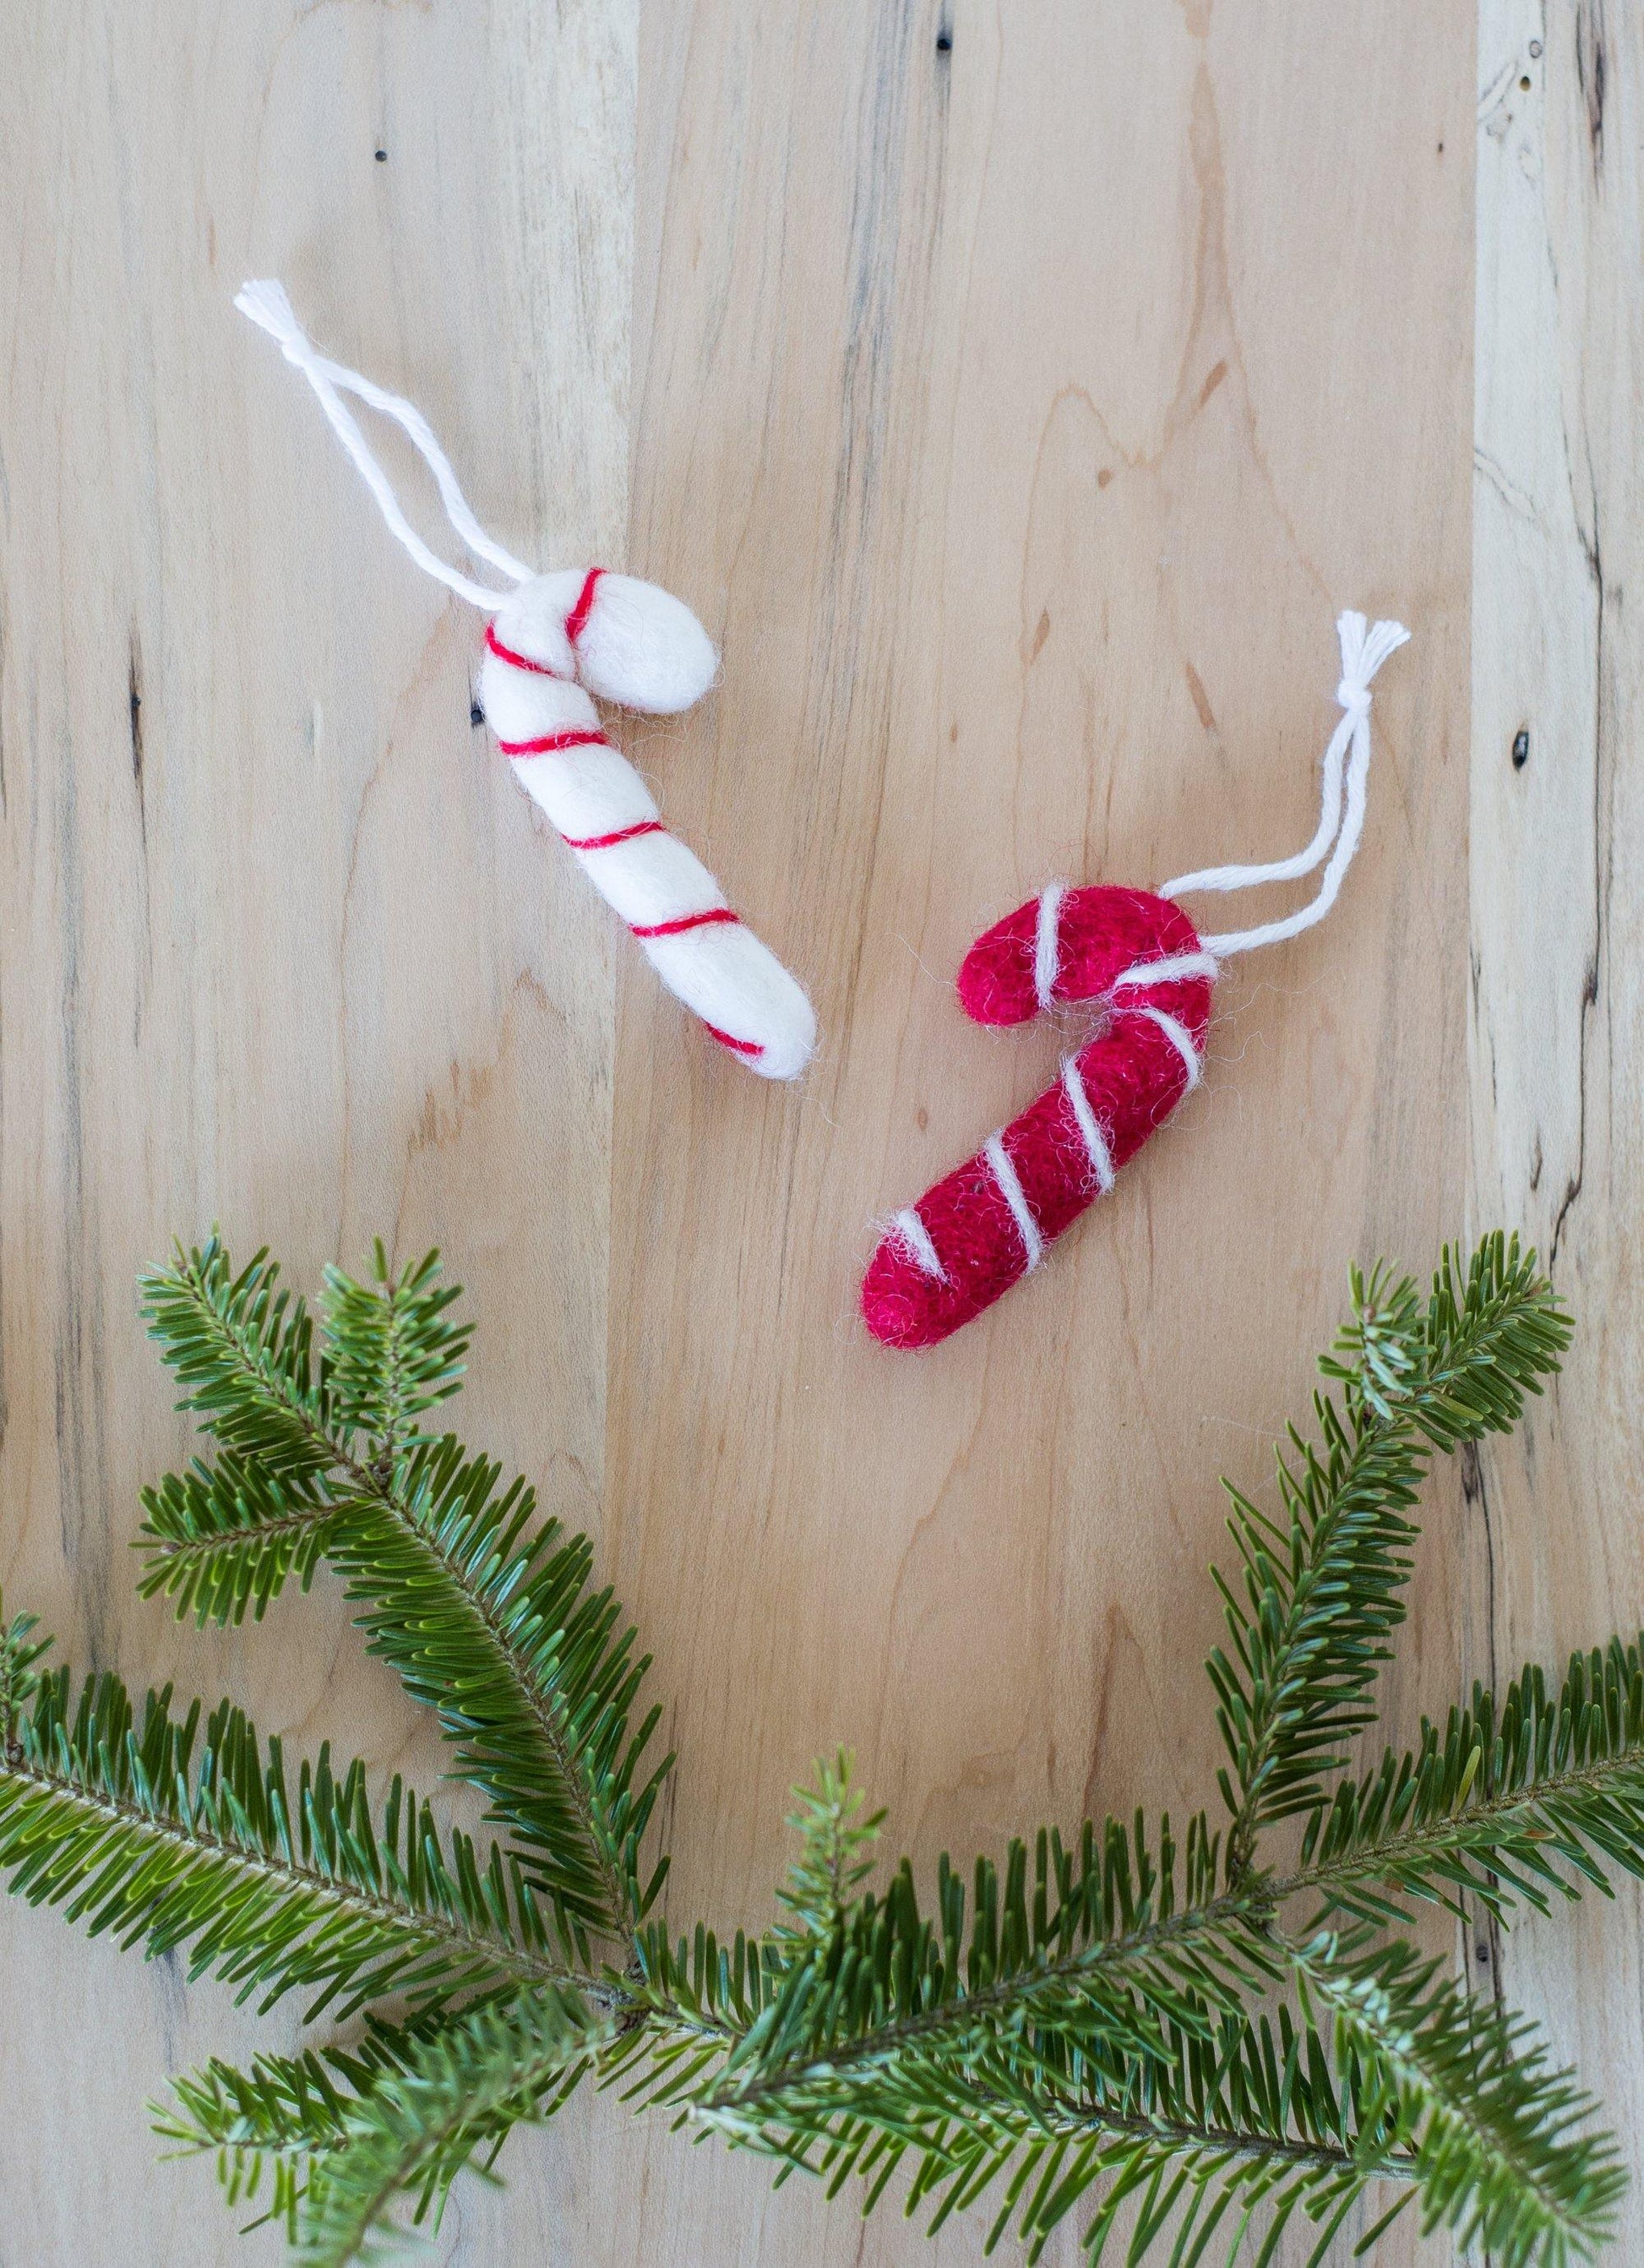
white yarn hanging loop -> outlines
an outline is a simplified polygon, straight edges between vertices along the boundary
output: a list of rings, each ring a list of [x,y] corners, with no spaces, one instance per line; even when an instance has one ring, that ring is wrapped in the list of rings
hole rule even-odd
[[[340,394],[345,390],[399,423],[426,462],[435,480],[451,524],[472,554],[495,566],[517,585],[530,580],[535,573],[486,534],[466,500],[451,464],[421,412],[411,402],[378,387],[360,374],[320,355],[301,328],[283,285],[275,279],[247,282],[235,297],[234,306],[275,339],[286,360],[307,377],[331,425],[378,502],[390,530],[425,572],[488,614],[506,593],[474,581],[437,556],[407,521],[386,475]]]
[[[1190,873],[1163,884],[1160,895],[1172,898],[1194,891],[1233,891],[1297,878],[1314,870],[1330,854],[1317,893],[1309,903],[1288,917],[1244,931],[1202,937],[1202,949],[1218,960],[1295,936],[1324,918],[1332,906],[1361,839],[1366,810],[1370,751],[1370,683],[1384,660],[1407,641],[1411,633],[1398,622],[1383,620],[1369,627],[1363,615],[1347,610],[1337,621],[1342,672],[1335,696],[1343,711],[1324,755],[1319,825],[1309,846],[1289,858],[1260,865],[1228,865]]]

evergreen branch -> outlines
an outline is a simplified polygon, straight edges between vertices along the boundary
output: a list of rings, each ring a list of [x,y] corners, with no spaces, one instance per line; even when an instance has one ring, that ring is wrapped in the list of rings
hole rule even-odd
[[[32,1904],[64,1905],[67,1918],[157,1955],[191,1941],[190,1978],[213,1972],[268,2006],[295,1987],[317,1992],[310,2015],[336,2000],[342,2016],[392,1991],[418,2007],[507,1984],[563,1977],[521,1872],[495,1849],[482,1871],[467,1838],[453,1834],[448,1859],[428,1808],[394,1779],[380,1825],[372,1817],[359,1763],[335,1777],[327,1749],[290,1786],[278,1740],[270,1740],[265,1764],[255,1731],[241,1712],[223,1703],[202,1729],[198,1702],[180,1721],[170,1713],[170,1690],[150,1695],[140,1723],[122,1684],[111,1675],[88,1680],[72,1709],[67,1670],[33,1677],[31,1712],[14,1713],[0,1771],[0,1866]],[[0,1657],[16,1663],[10,1638]]]
[[[1557,1373],[1572,1336],[1572,1318],[1538,1267],[1534,1250],[1522,1251],[1517,1236],[1497,1230],[1482,1238],[1460,1276],[1458,1252],[1445,1246],[1423,1310],[1410,1278],[1393,1279],[1384,1265],[1373,1270],[1368,1280],[1355,1267],[1350,1277],[1354,1314],[1319,1368],[1390,1424],[1412,1421],[1435,1449],[1446,1453],[1492,1433],[1509,1433],[1523,1417],[1526,1395],[1540,1395],[1545,1380]]]
[[[305,1593],[334,1536],[336,1506],[324,1491],[324,1476],[312,1470],[284,1476],[261,1462],[229,1451],[211,1468],[199,1461],[140,1492],[146,1515],[135,1546],[148,1555],[137,1584],[140,1596],[171,1596],[180,1619],[193,1612],[198,1625],[242,1624],[248,1611],[258,1622],[293,1573]]]
[[[669,1936],[651,1915],[666,1861],[642,1882],[639,1854],[668,1765],[642,1766],[657,1712],[635,1722],[645,1663],[583,1539],[536,1522],[530,1490],[418,1420],[458,1388],[467,1341],[430,1258],[395,1283],[378,1248],[374,1287],[328,1271],[320,1340],[263,1255],[237,1278],[216,1240],[144,1286],[150,1321],[221,1454],[145,1493],[143,1588],[202,1620],[239,1624],[326,1558],[341,1571],[368,1641],[437,1718],[512,1847],[442,1846],[427,1808],[396,1780],[378,1823],[357,1764],[334,1776],[327,1751],[289,1789],[282,1754],[230,1707],[172,1718],[168,1689],[137,1718],[118,1683],[44,1674],[28,1617],[0,1628],[0,1862],[26,1896],[222,1977],[265,2005],[298,1984],[346,2014],[394,1992],[409,2013],[397,2027],[368,2015],[365,2043],[189,2073],[158,2121],[180,2150],[214,2152],[230,2202],[266,2198],[312,2267],[336,2268],[392,2239],[394,2199],[436,2219],[461,2167],[488,2169],[514,2124],[548,2117],[586,2073],[829,2184],[861,2176],[871,2207],[899,2173],[934,2228],[989,2191],[1035,2260],[1069,2213],[1088,2202],[1093,2262],[1126,2230],[1127,2259],[1199,2268],[1306,2233],[1311,2268],[1373,2183],[1405,2205],[1507,2268],[1567,2268],[1604,2240],[1624,2181],[1612,2144],[1522,2018],[1480,2007],[1407,1943],[1377,1939],[1417,1898],[1507,1911],[1644,1871],[1644,1640],[1574,1659],[1555,1697],[1533,1668],[1355,1779],[1331,1787],[1405,1609],[1416,1491],[1429,1456],[1514,1424],[1568,1341],[1568,1319],[1516,1243],[1487,1238],[1463,1278],[1448,1251],[1427,1300],[1381,1270],[1354,1282],[1354,1317],[1326,1359],[1314,1445],[1291,1432],[1276,1519],[1233,1497],[1242,1578],[1220,1582],[1230,1644],[1208,1664],[1230,1762],[1227,1845],[1196,1815],[1178,1852],[1170,1828],[1087,1823],[1075,1847],[1048,1830],[964,1881],[943,1857],[928,1914],[905,1860],[881,1895],[868,1886],[881,1815],[866,1815],[842,1752],[796,1800],[800,1849],[766,1937]],[[1257,1865],[1261,1829],[1302,1814],[1301,1859],[1286,1878]],[[1251,1998],[1289,1983],[1301,2009],[1251,2014]],[[623,1962],[589,1975],[593,1936],[615,1937]],[[1281,1933],[1282,1906],[1313,1900],[1306,1933]]]
[[[168,2156],[216,2154],[220,2184],[231,2206],[259,2198],[268,2176],[268,2207],[249,2228],[278,2219],[304,2259],[335,2262],[370,2256],[407,2232],[385,2224],[396,2195],[412,2192],[414,2226],[439,2218],[451,2183],[480,2151],[487,2174],[513,2124],[548,2117],[574,2089],[610,2032],[612,2021],[568,1987],[539,1987],[399,2029],[375,2024],[360,2051],[259,2057],[246,2072],[218,2059],[173,2081],[174,2102],[152,2106],[155,2132],[175,2146]]]
[[[1069,2050],[1065,2041],[1010,2037],[964,2059],[906,2055],[868,2075],[839,2079],[831,2118],[818,2117],[802,2139],[785,2126],[732,2137],[821,2176],[833,2195],[852,2175],[867,2179],[870,2207],[901,2167],[913,2162],[906,2210],[931,2205],[930,2233],[1005,2180],[988,2250],[1014,2221],[1031,2260],[1038,2259],[1053,2230],[1101,2183],[1105,2191],[1083,2242],[1093,2261],[1103,2257],[1126,2205],[1141,2199],[1129,2258],[1174,2233],[1173,2260],[1201,2260],[1229,2211],[1237,2214],[1226,2258],[1236,2257],[1252,2216],[1261,2209],[1267,2235],[1264,2258],[1297,2212],[1326,2229],[1317,2252],[1373,2181],[1412,2181],[1416,2167],[1402,2100],[1380,2080],[1368,2086],[1354,2057],[1336,2071],[1317,2032],[1295,2027],[1287,2009],[1259,2021],[1201,2006],[1191,2027],[1169,2026],[1157,2051],[1139,2058],[1112,2047]]]
[[[1299,1464],[1278,1464],[1287,1525],[1273,1523],[1237,1491],[1229,1490],[1235,1510],[1229,1525],[1244,1565],[1244,1604],[1214,1569],[1237,1661],[1218,1646],[1207,1662],[1237,1790],[1221,1774],[1223,1797],[1234,1816],[1227,1847],[1228,1880],[1239,1882],[1251,1872],[1259,1828],[1319,1800],[1322,1777],[1343,1766],[1343,1741],[1374,1719],[1366,1697],[1405,1611],[1403,1596],[1418,1528],[1405,1514],[1414,1503],[1422,1460],[1411,1430],[1384,1430],[1377,1421],[1354,1428],[1322,1395],[1316,1403],[1323,1454],[1292,1433]]]
[[[398,1283],[390,1278],[380,1241],[374,1249],[380,1291],[367,1291],[334,1267],[327,1270],[319,1385],[314,1386],[306,1369],[312,1335],[298,1305],[276,1319],[271,1290],[278,1273],[260,1257],[236,1284],[217,1244],[147,1280],[144,1298],[171,1359],[187,1378],[205,1382],[210,1406],[197,1394],[187,1406],[205,1410],[209,1426],[266,1440],[262,1427],[295,1425],[295,1469],[266,1454],[225,1452],[214,1469],[200,1461],[141,1493],[146,1514],[138,1545],[150,1556],[138,1586],[144,1597],[164,1592],[201,1623],[240,1624],[249,1609],[259,1621],[293,1572],[306,1590],[331,1539],[337,1496],[368,1485],[370,1473],[391,1478],[394,1457],[421,1412],[459,1389],[470,1329],[444,1319],[459,1292],[437,1285],[438,1254],[431,1252]],[[255,1285],[262,1322],[246,1322]],[[286,1341],[302,1348],[302,1364],[278,1351]],[[368,1446],[356,1455],[352,1436],[363,1432]]]
[[[1569,2073],[1552,2069],[1528,2020],[1471,1999],[1462,1986],[1404,1942],[1342,1954],[1328,1935],[1290,1948],[1305,2006],[1315,1999],[1334,2017],[1338,2059],[1350,2053],[1405,2093],[1419,2130],[1415,2150],[1423,2231],[1447,2228],[1464,2247],[1486,2251],[1501,2268],[1550,2267],[1589,2258],[1607,2236],[1626,2179],[1609,2135],[1578,2132],[1595,2108]]]
[[[327,1267],[322,1309],[330,1385],[338,1424],[368,1435],[376,1458],[391,1470],[393,1460],[423,1411],[459,1391],[473,1326],[447,1321],[447,1311],[461,1295],[458,1287],[438,1285],[439,1255],[434,1250],[397,1281],[391,1276],[380,1239],[374,1247],[376,1289],[365,1288],[336,1267]]]
[[[532,1887],[548,1900],[568,1959],[587,1963],[591,1934],[628,1938],[659,1893],[665,1867],[641,1879],[640,1847],[672,1758],[642,1774],[641,1764],[660,1712],[631,1722],[645,1668],[609,1591],[586,1594],[592,1548],[550,1521],[533,1531],[534,1494],[520,1481],[498,1494],[499,1466],[414,1432],[415,1417],[458,1388],[468,1331],[445,1317],[454,1294],[435,1286],[435,1255],[400,1282],[369,1291],[334,1269],[327,1273],[325,1348],[316,1371],[307,1315],[276,1288],[277,1272],[261,1255],[238,1278],[217,1239],[145,1281],[144,1309],[196,1412],[229,1450],[218,1467],[170,1479],[147,1498],[145,1587],[174,1594],[180,1611],[236,1620],[263,1608],[294,1569],[305,1580],[323,1555],[344,1575],[371,1649],[391,1661],[413,1697],[434,1707],[466,1776],[489,1798],[491,1821],[510,1831]]]
[[[1632,1877],[1644,1876],[1644,1643],[1612,1640],[1607,1653],[1573,1656],[1560,1690],[1552,1697],[1540,1669],[1530,1666],[1508,1686],[1498,1714],[1493,1696],[1475,1685],[1471,1710],[1452,1712],[1443,1734],[1424,1719],[1418,1749],[1398,1758],[1390,1749],[1376,1771],[1338,1787],[1332,1802],[1309,1820],[1301,1872],[1276,1893],[1314,1892],[1325,1900],[1319,1920],[1339,1909],[1378,1923],[1405,1919],[1400,1899],[1442,1902],[1459,1912],[1463,1891],[1501,1918],[1519,1898],[1545,1914],[1552,1890],[1574,1898],[1584,1882],[1609,1894],[1604,1860]]]
[[[32,1634],[38,1626],[37,1617],[27,1613],[16,1616],[8,1628],[4,1622],[4,1594],[0,1592],[0,1756],[11,1764],[22,1763],[25,1752],[16,1734],[19,1720],[37,1692],[40,1682],[35,1665],[51,1649],[51,1638],[34,1639]]]
[[[827,1939],[840,1926],[853,1893],[873,1870],[872,1852],[885,1815],[882,1810],[860,1819],[864,1793],[852,1784],[853,1756],[840,1749],[833,1761],[818,1760],[814,1787],[794,1789],[797,1808],[785,1823],[801,1838],[801,1851],[776,1898],[791,1919],[779,1928],[779,1936],[816,1940]]]
[[[296,2242],[298,2212],[312,2187],[323,2186],[326,2161],[347,2142],[347,2117],[353,2101],[320,2057],[310,2051],[292,2056],[257,2057],[246,2072],[217,2058],[172,2080],[173,2101],[150,2105],[153,2132],[173,2146],[165,2154],[168,2158],[214,2154],[219,2183],[230,2209],[261,2198],[265,2174],[270,2178],[268,2208],[246,2229],[273,2219],[283,2223],[289,2241]]]
[[[302,2208],[310,2201],[319,2208],[331,2161],[349,2143],[361,2103],[390,2079],[412,2068],[422,2040],[459,2019],[437,2012],[405,2026],[392,2026],[368,2015],[365,2038],[355,2048],[256,2057],[247,2071],[217,2058],[172,2080],[172,2100],[150,2103],[153,2132],[173,2146],[167,2157],[215,2154],[219,2183],[230,2207],[261,2198],[265,2174],[269,2177],[268,2207],[247,2228],[278,2220],[295,2245]],[[499,2148],[510,2121],[475,2121],[471,2142],[490,2140]]]
[[[1221,1784],[1233,1822],[1226,1846],[1229,1882],[1251,1872],[1260,1827],[1326,1802],[1325,1778],[1344,1766],[1343,1741],[1374,1719],[1369,1695],[1401,1620],[1416,1527],[1408,1517],[1428,1454],[1512,1426],[1568,1344],[1569,1320],[1530,1256],[1499,1233],[1483,1240],[1462,1280],[1448,1248],[1425,1306],[1407,1278],[1394,1284],[1380,1270],[1353,1278],[1354,1317],[1320,1367],[1345,1388],[1340,1408],[1324,1393],[1315,1397],[1319,1447],[1290,1432],[1295,1462],[1278,1460],[1284,1518],[1274,1521],[1235,1490],[1229,1527],[1243,1565],[1242,1594],[1216,1572],[1233,1653],[1216,1647],[1207,1664],[1233,1771]]]
[[[997,2242],[1014,2215],[1030,2260],[1037,2260],[1053,2229],[1100,2180],[1106,2187],[1082,2242],[1092,2263],[1104,2257],[1127,2205],[1137,2207],[1129,2257],[1172,2237],[1171,2261],[1202,2260],[1228,2216],[1235,2216],[1223,2257],[1233,2262],[1258,2212],[1262,2217],[1264,2261],[1297,2213],[1325,2230],[1310,2257],[1318,2260],[1346,2214],[1376,2181],[1410,2183],[1416,2171],[1405,2103],[1381,2078],[1370,2081],[1352,2053],[1334,2064],[1325,2040],[1281,2007],[1276,2020],[1225,2012],[1213,2022],[1171,2032],[1168,2056],[1138,2062],[1106,2055],[1037,2073],[1025,2081],[994,2066],[969,2075],[984,2092],[994,2087],[1007,2120],[1020,2127],[1020,2146],[990,2242]],[[949,2179],[932,2230],[955,2208],[975,2198],[978,2177],[994,2178],[982,2161]]]
[[[458,1751],[463,1774],[491,1799],[491,1818],[510,1829],[530,1880],[551,1903],[569,1953],[586,1962],[589,1932],[626,1936],[642,1917],[662,1887],[663,1866],[642,1886],[639,1850],[672,1756],[641,1779],[638,1769],[660,1712],[633,1726],[631,1717],[650,1657],[637,1659],[611,1591],[588,1592],[592,1550],[585,1535],[565,1536],[553,1520],[533,1528],[535,1494],[518,1480],[499,1494],[500,1467],[448,1438],[416,1443],[399,1464],[393,1518],[366,1515],[339,1524],[330,1550],[352,1600],[369,1602],[357,1620],[371,1651],[391,1661],[411,1696],[432,1708]]]
[[[664,1925],[651,1922],[636,1933],[633,1966],[622,1983],[624,2024],[601,2063],[601,2086],[615,2086],[628,2080],[621,2099],[639,2104],[677,2106],[694,2099],[778,1992],[791,1962],[781,1933],[760,1939],[738,1929],[727,1944],[700,1922],[692,1935],[671,1945]]]
[[[415,2194],[415,2223],[438,2211],[452,2180],[484,2143],[495,2151],[513,2124],[547,2118],[573,2091],[610,2028],[569,1990],[541,1987],[508,2001],[481,2007],[445,2024],[407,2036],[402,2062],[381,2072],[373,2086],[348,2106],[342,2144],[326,2154],[322,2181],[310,2183],[302,2202],[297,2256],[307,2268],[340,2268],[349,2260],[372,2257],[397,2233],[387,2218],[398,2196]]]
[[[1038,1835],[1031,1881],[1026,1847],[1013,1843],[1003,1870],[979,1859],[967,1933],[965,1886],[943,1857],[939,1863],[935,1914],[921,1915],[911,1867],[905,1859],[882,1899],[870,1891],[848,1904],[833,1903],[832,1873],[850,1800],[843,1769],[830,1766],[798,1819],[806,1842],[788,1900],[809,1925],[767,1947],[745,2026],[705,2088],[691,2097],[695,2114],[747,2141],[785,2132],[792,2147],[828,2127],[844,2088],[857,2090],[906,2058],[963,2060],[1000,2039],[1037,2032],[1085,2047],[1104,2043],[1144,2058],[1156,2051],[1166,2022],[1191,2029],[1277,1973],[1264,1940],[1269,1910],[1266,1889],[1216,1896],[1218,1851],[1201,1815],[1191,1822],[1181,1875],[1168,1820],[1162,1822],[1156,1852],[1139,1815],[1132,1830],[1088,1823],[1076,1855],[1050,1830]],[[862,1872],[850,1845],[846,1870]]]
[[[278,1265],[261,1249],[238,1276],[215,1233],[202,1248],[175,1251],[171,1267],[152,1271],[139,1284],[142,1310],[167,1363],[188,1391],[178,1407],[195,1414],[205,1432],[261,1467],[265,1479],[317,1479],[339,1461],[339,1445],[331,1435],[333,1413],[323,1360],[315,1359],[312,1322],[304,1301],[280,1286]]]

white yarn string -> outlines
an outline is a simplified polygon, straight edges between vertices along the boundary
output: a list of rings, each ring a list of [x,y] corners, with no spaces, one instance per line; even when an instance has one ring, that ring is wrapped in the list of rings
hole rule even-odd
[[[1323,919],[1333,904],[1361,838],[1366,809],[1370,749],[1370,683],[1383,661],[1408,640],[1410,632],[1397,622],[1383,621],[1369,628],[1363,615],[1347,610],[1337,622],[1342,670],[1336,696],[1343,713],[1324,755],[1320,823],[1308,848],[1288,859],[1254,865],[1230,865],[1194,872],[1163,884],[1161,895],[1171,898],[1197,890],[1233,891],[1298,877],[1316,868],[1334,843],[1317,894],[1309,903],[1289,917],[1245,931],[1202,937],[1201,947],[1217,960],[1293,937]]]
[[[422,415],[412,403],[378,387],[357,372],[320,356],[299,325],[283,285],[276,280],[248,281],[236,296],[234,306],[276,340],[286,360],[307,377],[331,426],[377,501],[390,530],[426,573],[488,614],[506,593],[474,581],[437,556],[407,521],[388,479],[340,394],[344,390],[400,423],[433,475],[451,524],[472,554],[490,563],[517,584],[531,580],[535,572],[487,534],[467,504],[450,463]]]

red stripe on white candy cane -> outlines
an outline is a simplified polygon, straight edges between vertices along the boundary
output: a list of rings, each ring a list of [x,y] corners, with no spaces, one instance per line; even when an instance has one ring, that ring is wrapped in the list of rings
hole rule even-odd
[[[605,733],[598,729],[575,729],[544,735],[535,739],[521,741],[498,741],[501,752],[511,758],[547,754],[558,754],[576,747],[607,745]]]
[[[870,1332],[885,1344],[912,1349],[935,1344],[984,1310],[1037,1263],[1046,1247],[1078,1218],[1196,1085],[1208,1026],[1214,968],[1191,922],[1175,903],[1144,892],[1105,887],[1064,890],[1058,885],[988,930],[970,950],[958,976],[959,1000],[974,1020],[1001,1026],[1026,1022],[1053,1004],[1090,1002],[1101,1014],[1099,1028],[1027,1110],[891,1223],[871,1258],[862,1288],[862,1310]]]

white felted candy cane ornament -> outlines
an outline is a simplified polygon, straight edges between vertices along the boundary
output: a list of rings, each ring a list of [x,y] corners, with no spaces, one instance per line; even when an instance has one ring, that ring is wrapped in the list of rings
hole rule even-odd
[[[763,1077],[790,1079],[803,1071],[815,1047],[815,1019],[804,990],[730,908],[713,875],[666,828],[642,777],[604,735],[591,696],[642,711],[671,715],[691,706],[713,682],[718,659],[704,629],[684,603],[652,584],[595,568],[539,575],[509,554],[480,527],[433,433],[415,406],[318,353],[299,327],[278,282],[250,282],[240,290],[234,305],[277,340],[286,358],[308,379],[333,428],[375,497],[393,533],[425,571],[489,615],[481,674],[481,705],[503,751],[596,887],[623,919],[666,985],[699,1017],[715,1040]],[[412,527],[341,395],[348,392],[400,423],[430,468],[451,525],[470,551],[518,585],[510,593],[474,581],[438,557]]]
[[[1167,881],[1161,893],[1055,883],[985,932],[967,954],[957,983],[962,1006],[978,1022],[1017,1025],[1061,1004],[1088,1003],[1097,1013],[1096,1031],[1062,1063],[1061,1077],[967,1161],[891,1219],[862,1284],[862,1316],[877,1339],[902,1349],[931,1346],[973,1318],[1039,1263],[1049,1244],[1090,1205],[1200,1079],[1214,981],[1224,960],[1300,933],[1330,911],[1362,833],[1370,754],[1370,682],[1383,661],[1408,638],[1402,626],[1347,612],[1337,623],[1343,671],[1336,696],[1343,713],[1325,754],[1319,827],[1306,850],[1270,865],[1206,869]],[[1328,860],[1316,896],[1292,916],[1241,932],[1201,937],[1174,900],[1192,891],[1229,891],[1300,877]]]

